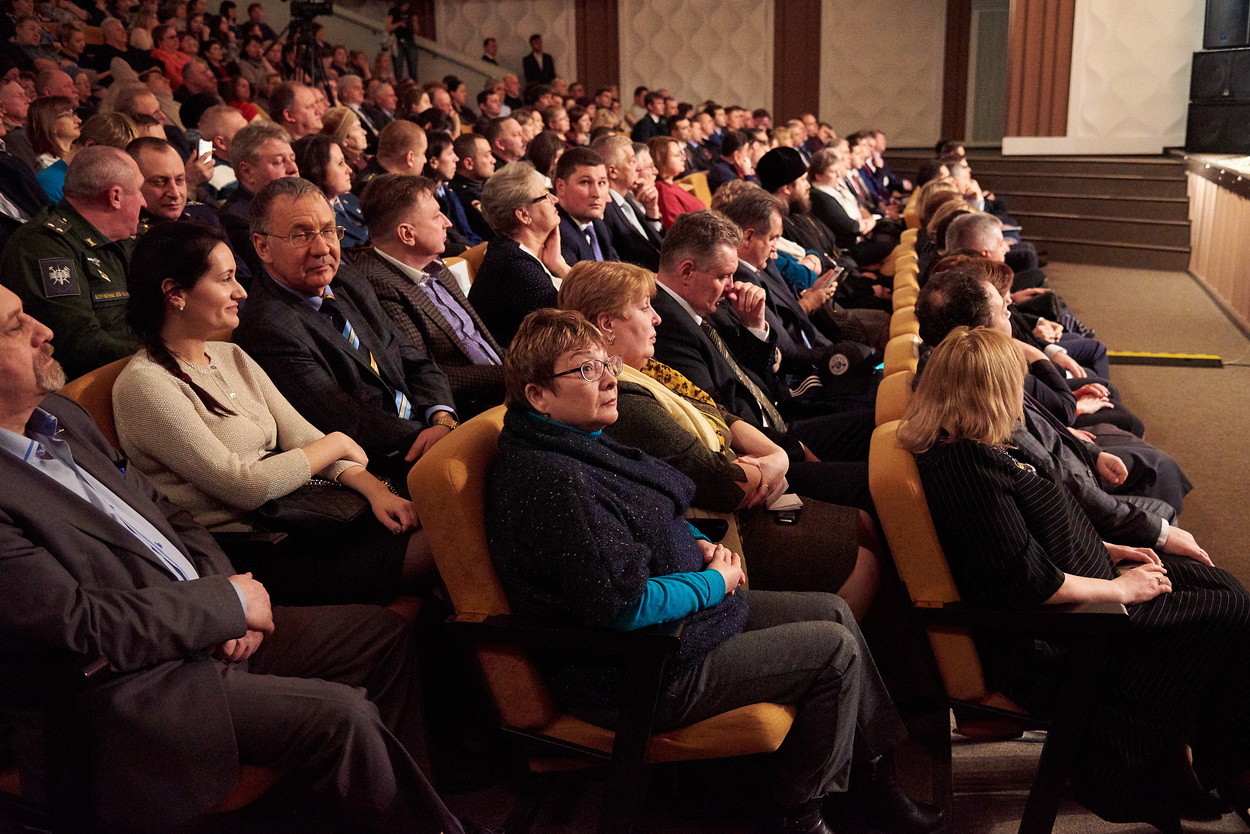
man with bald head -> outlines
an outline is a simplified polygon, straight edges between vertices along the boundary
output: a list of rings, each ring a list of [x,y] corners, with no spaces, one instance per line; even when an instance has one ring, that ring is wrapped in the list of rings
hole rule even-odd
[[[249,123],[236,108],[221,104],[207,109],[200,117],[198,128],[202,140],[211,142],[213,147],[213,177],[203,186],[208,198],[219,205],[237,188],[237,176],[231,163],[231,149],[234,136]]]
[[[218,92],[218,85],[216,77],[206,61],[200,58],[195,58],[188,62],[183,71],[183,84],[173,91],[174,99],[180,103],[185,104],[193,95],[202,94],[208,94],[216,96]]]
[[[27,311],[55,329],[55,348],[71,378],[133,353],[135,346],[123,319],[128,298],[126,269],[144,202],[141,173],[136,163],[122,151],[107,146],[92,146],[79,151],[67,169],[62,200],[38,213],[12,236],[0,257],[0,282],[19,296]]]
[[[38,97],[59,96],[67,97],[76,103],[78,102],[78,94],[73,81],[67,73],[59,69],[45,69],[39,73],[35,80],[35,86]]]

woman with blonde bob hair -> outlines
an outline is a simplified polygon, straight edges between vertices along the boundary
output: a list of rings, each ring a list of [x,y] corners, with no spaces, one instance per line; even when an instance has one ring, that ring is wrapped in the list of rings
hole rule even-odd
[[[692,505],[703,513],[737,514],[744,555],[751,559],[753,586],[766,589],[834,592],[843,597],[859,620],[867,613],[877,590],[879,568],[871,520],[863,512],[806,497],[794,524],[777,524],[767,505],[788,490],[787,474],[790,465],[787,453],[752,426],[719,407],[710,396],[673,369],[653,359],[657,315],[650,304],[658,288],[653,272],[628,263],[582,261],[572,267],[559,292],[560,308],[579,312],[600,329],[611,352],[620,354],[624,363],[618,385],[618,420],[604,430],[612,439],[638,448],[678,469],[697,485]]]
[[[932,353],[898,431],[899,444],[914,454],[934,524],[962,599],[979,606],[1018,609],[1065,603],[1120,602],[1128,608],[1129,625],[1107,644],[1082,647],[1092,653],[1079,684],[1092,690],[1091,707],[1077,731],[1083,750],[1074,763],[1073,786],[1077,799],[1108,822],[1148,822],[1167,831],[1179,831],[1182,815],[1219,813],[1206,792],[1213,788],[1245,820],[1250,802],[1250,596],[1233,576],[1205,562],[1101,541],[1091,522],[1063,485],[1040,475],[1009,443],[1013,429],[1022,418],[1024,363],[1012,339],[996,330],[955,327]],[[991,685],[1030,711],[1050,715],[1058,695],[1055,663],[1076,650],[1072,642],[981,631],[975,634]]]

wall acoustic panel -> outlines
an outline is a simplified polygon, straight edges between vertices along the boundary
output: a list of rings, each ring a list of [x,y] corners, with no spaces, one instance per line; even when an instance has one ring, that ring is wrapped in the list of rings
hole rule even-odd
[[[620,0],[619,36],[621,73],[620,88],[623,105],[631,106],[633,89],[638,85],[667,89],[680,101],[698,102],[709,98],[724,104],[737,104],[747,108],[772,107],[774,20],[771,2],[763,0]]]
[[[481,43],[485,37],[495,37],[499,43],[498,61],[501,74],[516,73],[523,80],[521,60],[529,51],[528,38],[535,33],[543,34],[545,52],[553,56],[558,75],[571,81],[576,72],[576,44],[574,4],[565,0],[436,0],[437,38],[440,45],[461,51],[474,59],[481,56]]]
[[[892,146],[931,146],[938,139],[941,123],[945,20],[945,4],[931,0],[878,0],[867,7],[853,0],[824,0],[822,11],[822,42],[820,119],[830,122],[841,136],[862,128],[877,128],[885,132]]]
[[[1156,151],[1184,143],[1192,53],[1201,44],[1205,9],[1204,0],[1078,0],[1074,38],[1072,80],[1068,135],[1095,152],[1113,153],[1133,142],[1148,139]]]

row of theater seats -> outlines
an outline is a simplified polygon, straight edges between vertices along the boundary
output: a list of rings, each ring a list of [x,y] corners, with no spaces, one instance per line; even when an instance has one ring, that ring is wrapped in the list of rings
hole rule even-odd
[[[1047,606],[1044,611],[1004,613],[971,610],[963,605],[937,535],[914,458],[897,443],[896,432],[909,404],[919,359],[919,325],[914,306],[920,288],[916,249],[918,220],[911,211],[904,214],[909,226],[892,256],[896,266],[890,334],[874,411],[877,426],[871,441],[869,461],[870,491],[897,570],[928,638],[947,699],[929,742],[937,765],[934,772],[934,795],[943,798],[948,821],[953,819],[948,706],[956,708],[960,729],[978,737],[1012,737],[1024,729],[1048,729],[1048,738],[1020,825],[1019,834],[1050,834],[1069,770],[1074,725],[1083,708],[1081,686],[1064,687],[1074,700],[1057,711],[1054,722],[1039,720],[988,686],[972,633],[972,628],[1016,629],[1039,636],[1057,631],[1095,633],[1110,629],[1128,618],[1122,605],[1089,607]]]

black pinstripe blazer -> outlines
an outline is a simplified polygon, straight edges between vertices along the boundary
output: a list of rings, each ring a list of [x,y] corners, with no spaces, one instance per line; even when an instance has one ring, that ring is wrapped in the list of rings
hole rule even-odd
[[[423,342],[434,360],[447,376],[462,420],[503,402],[504,391],[502,365],[474,365],[466,354],[456,333],[434,303],[411,280],[372,249],[361,254],[352,266],[371,284],[383,309],[402,333],[414,341]],[[445,267],[436,278],[465,310],[488,344],[502,358],[505,351],[496,341],[461,290],[454,276]]]

